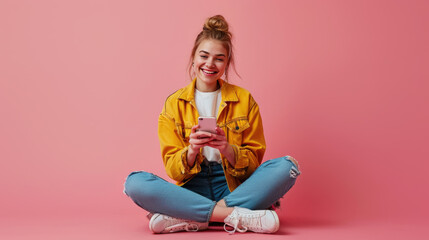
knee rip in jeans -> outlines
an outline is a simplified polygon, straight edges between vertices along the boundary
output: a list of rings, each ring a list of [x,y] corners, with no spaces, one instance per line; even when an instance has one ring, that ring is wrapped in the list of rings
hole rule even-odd
[[[297,178],[298,175],[299,177],[300,172],[293,166],[292,166],[289,172],[290,173],[290,177],[293,178]]]
[[[285,158],[292,162],[295,166],[292,166],[289,172],[290,173],[290,177],[292,178],[296,178],[300,175],[300,171],[298,170],[299,166],[297,160],[294,158],[290,156],[286,156]]]

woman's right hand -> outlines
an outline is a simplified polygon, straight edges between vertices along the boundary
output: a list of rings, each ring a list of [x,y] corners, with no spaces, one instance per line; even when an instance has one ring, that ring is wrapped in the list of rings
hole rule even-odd
[[[188,164],[189,166],[193,166],[195,162],[195,159],[201,148],[207,145],[207,143],[211,141],[215,138],[215,134],[203,131],[197,131],[200,125],[196,125],[192,127],[190,136],[189,137],[189,141],[190,145],[188,147],[188,152],[187,156],[188,160]]]
[[[189,135],[189,140],[190,146],[188,147],[195,151],[199,151],[199,149],[205,146],[206,146],[207,143],[214,139],[215,135],[211,133],[203,131],[197,131],[199,127],[199,125],[196,125],[192,127],[190,137]]]

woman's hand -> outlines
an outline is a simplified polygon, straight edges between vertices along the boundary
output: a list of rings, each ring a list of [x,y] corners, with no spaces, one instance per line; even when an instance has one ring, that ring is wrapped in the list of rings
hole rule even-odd
[[[229,145],[229,144],[227,141],[225,133],[221,128],[217,127],[216,128],[216,134],[213,134],[213,138],[210,142],[209,141],[207,146],[209,146],[215,148],[219,150],[221,154],[224,154]]]
[[[189,144],[187,157],[188,161],[188,165],[192,167],[195,163],[196,157],[202,147],[208,146],[219,150],[221,154],[225,156],[232,166],[235,166],[235,155],[234,151],[232,147],[228,142],[224,131],[220,128],[216,126],[216,133],[212,133],[203,131],[197,131],[200,125],[196,125],[192,127],[190,136],[189,137]]]
[[[205,146],[212,140],[213,140],[216,134],[208,133],[210,132],[201,131],[197,131],[197,130],[199,127],[199,125],[196,125],[192,127],[190,136],[189,137],[190,148],[192,148],[192,150],[199,151],[199,149]]]
[[[216,134],[213,134],[213,139],[206,144],[206,146],[209,146],[218,149],[222,155],[224,155],[231,164],[233,166],[235,166],[235,155],[234,151],[232,147],[227,141],[226,135],[224,131],[220,128],[216,126]]]
[[[195,159],[201,148],[205,146],[209,146],[208,143],[213,140],[216,134],[212,134],[212,133],[201,131],[197,131],[200,125],[196,125],[192,127],[190,136],[189,137],[189,141],[190,145],[188,147],[188,152],[187,156],[188,164],[189,166],[193,166],[195,162]]]

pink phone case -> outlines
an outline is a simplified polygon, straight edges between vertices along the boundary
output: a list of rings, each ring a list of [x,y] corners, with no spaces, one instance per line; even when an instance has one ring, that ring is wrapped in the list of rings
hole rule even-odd
[[[217,125],[216,122],[216,118],[214,117],[199,117],[198,120],[199,121],[198,123],[200,128],[197,130],[202,131],[204,131],[214,133],[216,133],[216,129],[215,131]]]

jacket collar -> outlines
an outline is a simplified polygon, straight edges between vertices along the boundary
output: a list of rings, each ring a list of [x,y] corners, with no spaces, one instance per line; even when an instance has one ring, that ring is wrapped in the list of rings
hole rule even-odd
[[[222,79],[219,79],[218,82],[219,82],[221,91],[222,99],[225,102],[238,102],[238,97],[233,87]],[[193,101],[195,97],[195,96],[196,77],[192,82],[185,87],[181,93],[178,98],[187,101]]]

